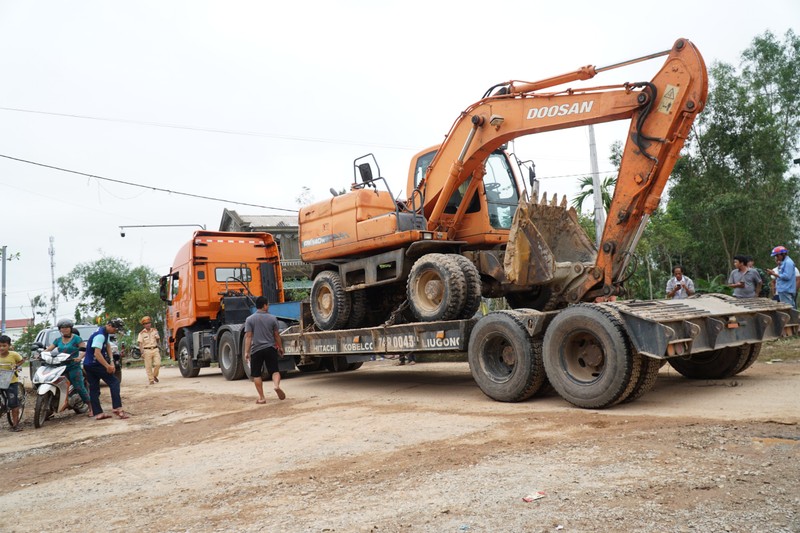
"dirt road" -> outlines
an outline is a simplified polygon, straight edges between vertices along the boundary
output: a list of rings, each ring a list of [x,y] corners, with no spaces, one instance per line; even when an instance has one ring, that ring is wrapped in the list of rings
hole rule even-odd
[[[285,380],[286,401],[271,396],[266,406],[257,406],[250,381],[225,382],[218,369],[205,369],[197,379],[183,379],[176,368],[164,369],[161,383],[149,388],[142,369],[125,371],[122,399],[133,416],[128,420],[90,420],[83,416],[61,414],[36,431],[32,425],[32,401],[26,411],[24,432],[0,434],[0,461],[3,471],[0,500],[4,516],[0,531],[68,531],[485,532],[571,531],[800,531],[800,363],[793,361],[770,364],[759,362],[741,376],[716,382],[688,381],[665,366],[654,389],[637,402],[602,411],[579,410],[554,396],[518,404],[491,402],[473,383],[466,363],[431,363],[401,367],[379,360],[353,372],[298,375]],[[544,496],[526,503],[523,499],[541,492]]]

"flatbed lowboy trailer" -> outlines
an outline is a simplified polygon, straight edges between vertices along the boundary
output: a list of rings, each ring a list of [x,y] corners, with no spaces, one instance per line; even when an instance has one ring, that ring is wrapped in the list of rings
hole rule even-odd
[[[652,388],[660,369],[666,361],[686,377],[698,379],[719,379],[732,376],[749,368],[758,356],[763,342],[799,333],[798,312],[787,305],[763,298],[741,299],[713,293],[682,300],[621,301],[595,304],[580,304],[556,311],[545,312],[529,309],[497,311],[478,318],[432,322],[420,322],[344,330],[315,331],[307,309],[300,323],[281,333],[285,352],[308,367],[310,360],[326,360],[328,369],[353,370],[376,355],[401,354],[461,354],[467,357],[473,377],[485,394],[498,401],[521,401],[553,388],[566,400],[579,407],[602,408],[636,399]]]

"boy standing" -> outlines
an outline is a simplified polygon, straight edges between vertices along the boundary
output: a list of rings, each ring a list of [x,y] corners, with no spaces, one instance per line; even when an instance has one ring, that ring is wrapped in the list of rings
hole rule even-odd
[[[10,350],[11,346],[11,340],[9,336],[5,335],[0,335],[0,369],[14,371],[9,387],[6,392],[8,407],[11,411],[11,415],[12,425],[10,430],[14,432],[22,431],[19,418],[19,387],[23,386],[19,382],[16,371],[23,361],[22,356],[16,352]]]

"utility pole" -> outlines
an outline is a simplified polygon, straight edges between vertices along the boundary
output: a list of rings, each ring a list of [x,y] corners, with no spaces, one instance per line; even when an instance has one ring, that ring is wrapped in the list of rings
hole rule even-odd
[[[0,322],[0,333],[5,333],[6,329],[6,274],[7,252],[7,246],[3,245],[2,248],[2,293],[0,306],[2,307]]]
[[[593,192],[596,236],[596,244],[599,250],[602,237],[602,233],[605,223],[605,214],[602,195],[602,187],[599,172],[595,137],[593,125],[588,125],[590,149],[590,157],[591,171],[593,182]]]
[[[54,237],[50,235],[49,239],[50,245],[49,249],[49,253],[51,260],[51,298],[53,321],[52,323],[54,327],[57,323],[57,301],[55,279],[55,265],[54,258],[55,254],[54,245]]]

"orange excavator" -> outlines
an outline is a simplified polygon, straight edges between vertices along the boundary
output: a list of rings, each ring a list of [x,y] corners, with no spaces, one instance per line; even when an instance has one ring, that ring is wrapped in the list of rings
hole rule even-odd
[[[482,297],[505,297],[512,306],[552,311],[572,303],[611,300],[624,294],[624,276],[649,216],[657,207],[665,186],[695,118],[705,105],[708,82],[704,60],[692,42],[679,38],[669,50],[601,68],[587,65],[572,72],[535,82],[511,81],[495,85],[459,115],[443,143],[417,154],[410,164],[407,200],[395,199],[372,156],[355,160],[356,181],[350,191],[302,208],[299,214],[301,258],[314,266],[310,309],[318,329],[329,330],[364,327],[387,322],[406,304],[417,321],[450,320],[474,316]],[[518,161],[506,150],[508,142],[521,136],[619,120],[631,121],[610,209],[598,250],[577,223],[577,214],[556,197],[527,198]],[[651,81],[581,88],[555,89],[607,71],[662,56],[667,58]]]

